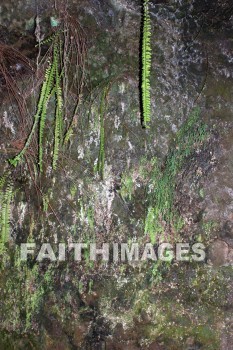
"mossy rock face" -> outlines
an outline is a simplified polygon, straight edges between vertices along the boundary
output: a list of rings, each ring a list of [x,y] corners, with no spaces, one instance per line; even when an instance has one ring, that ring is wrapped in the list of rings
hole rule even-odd
[[[81,1],[71,0],[67,9],[81,24],[86,36],[88,62],[85,73],[85,85],[72,136],[62,150],[57,170],[52,172],[49,157],[53,134],[53,118],[55,98],[51,99],[45,133],[45,170],[36,186],[34,180],[36,164],[24,162],[16,169],[12,169],[7,160],[18,152],[25,138],[19,119],[16,102],[10,101],[0,75],[0,87],[3,91],[2,96],[0,130],[2,136],[0,152],[0,203],[2,208],[6,197],[8,180],[12,180],[13,188],[10,216],[10,231],[7,254],[0,260],[0,292],[3,297],[0,303],[0,349],[65,349],[190,350],[229,350],[232,343],[231,326],[232,291],[232,202],[233,198],[232,179],[232,122],[233,102],[230,52],[232,48],[231,32],[228,21],[231,11],[228,1],[158,1],[149,3],[152,26],[151,121],[149,130],[141,127],[139,91],[141,4],[138,0]],[[72,239],[88,243],[123,242],[157,243],[163,233],[172,241],[200,242],[209,247],[206,261],[202,263],[153,262],[134,264],[106,264],[89,262],[87,253],[82,263],[75,263],[71,258],[65,262],[50,264],[38,264],[33,257],[25,264],[19,263],[18,248],[21,242],[34,241],[38,243],[49,240],[56,248],[56,242],[66,242]],[[39,18],[41,36],[52,34],[50,19],[56,12],[51,2],[17,1],[6,0],[1,9],[0,43],[13,45],[35,62],[37,53],[34,31],[36,14]],[[104,109],[104,163],[102,180],[98,170],[101,141],[100,136],[101,114]],[[37,100],[36,96],[27,105],[33,116]],[[200,105],[200,113],[192,114],[195,105]],[[28,86],[28,75],[22,74],[21,79]],[[75,87],[70,98],[75,98],[77,91]],[[3,177],[9,172],[7,180],[3,185]],[[33,159],[33,148],[27,160]],[[0,222],[5,220],[1,211]]]

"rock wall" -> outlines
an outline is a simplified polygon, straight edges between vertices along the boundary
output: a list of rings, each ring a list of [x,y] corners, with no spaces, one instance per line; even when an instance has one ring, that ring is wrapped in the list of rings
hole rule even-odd
[[[2,297],[0,303],[0,349],[94,349],[121,350],[152,349],[160,350],[177,349],[230,350],[232,346],[232,290],[233,226],[232,207],[233,199],[232,176],[232,64],[232,6],[230,1],[189,1],[181,0],[153,1],[149,4],[152,28],[151,121],[149,129],[142,129],[140,107],[140,44],[142,11],[140,1],[118,0],[69,0],[66,8],[64,2],[7,0],[0,4],[0,64],[4,45],[11,45],[30,59],[32,71],[15,60],[4,59],[10,73],[16,80],[20,91],[26,95],[28,114],[22,121],[15,96],[8,88],[0,65],[1,114],[0,168],[1,232],[3,231],[7,200],[7,188],[11,185],[9,237],[1,256],[0,288]],[[52,171],[50,155],[53,137],[54,109],[55,99],[50,101],[45,134],[45,164],[43,174],[38,174],[35,139],[23,162],[15,168],[7,162],[22,149],[33,121],[38,99],[39,87],[44,79],[37,75],[37,61],[45,55],[49,45],[42,45],[39,59],[36,35],[42,40],[52,34],[51,17],[59,20],[59,10],[68,13],[80,23],[86,43],[87,57],[81,101],[75,115],[73,134],[60,153],[57,171]],[[21,242],[50,242],[56,246],[58,242],[135,242],[157,244],[164,240],[171,242],[202,242],[207,248],[207,257],[204,263],[150,262],[134,264],[90,262],[88,256],[80,264],[69,258],[66,262],[39,263],[33,258],[26,263],[19,263],[18,250]],[[101,144],[101,114],[104,119],[104,164],[102,177],[97,171]],[[69,101],[77,97],[77,86],[70,89]],[[156,215],[149,221],[149,210]]]

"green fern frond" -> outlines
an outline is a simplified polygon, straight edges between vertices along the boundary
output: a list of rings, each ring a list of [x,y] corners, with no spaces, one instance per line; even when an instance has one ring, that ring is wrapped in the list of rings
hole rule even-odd
[[[77,32],[74,33],[67,31],[71,23],[63,24],[61,22],[61,25],[52,36],[40,42],[39,45],[47,44],[52,42],[50,47],[49,52],[51,62],[47,62],[47,67],[42,85],[35,115],[32,127],[23,149],[12,159],[8,160],[11,165],[16,166],[22,160],[32,141],[32,139],[38,129],[38,163],[40,171],[42,173],[43,157],[43,148],[45,133],[46,120],[48,109],[48,104],[50,99],[54,94],[55,98],[55,116],[54,125],[52,167],[56,169],[60,148],[64,138],[63,131],[67,125],[62,124],[66,122],[63,117],[63,111],[68,112],[67,104],[63,102],[63,96],[67,96],[68,88],[70,88],[68,72],[68,64],[73,61],[74,56],[77,58],[76,65],[79,69],[79,56],[83,52],[75,52],[75,48],[79,47],[79,41],[82,41]],[[78,102],[70,123],[69,121],[69,127],[65,136],[64,144],[66,143],[71,136],[73,125],[72,121],[77,110]],[[71,29],[76,31],[76,27],[73,28],[73,23]],[[81,61],[80,65],[82,68],[83,64]],[[73,81],[77,82],[75,77]]]
[[[45,75],[45,79],[42,87],[43,91],[43,99],[41,105],[40,125],[39,126],[39,164],[40,172],[42,172],[43,150],[43,143],[44,133],[45,123],[47,112],[47,107],[50,97],[54,82],[55,70],[55,62],[51,63],[50,64],[46,71]],[[38,107],[39,109],[39,104]]]
[[[55,122],[54,139],[53,160],[53,169],[57,169],[56,168],[58,157],[60,144],[63,136],[63,102],[61,84],[61,77],[59,73],[59,54],[60,50],[59,45],[59,41],[57,41],[54,47],[54,51],[55,73],[55,83],[56,103]]]
[[[67,145],[67,144],[73,135],[74,132],[72,124],[68,129],[66,133],[65,134],[64,140],[63,144],[66,145]]]
[[[5,184],[8,176],[10,174],[6,173],[1,177],[0,178],[0,196],[2,192],[1,192],[3,187],[4,187]]]
[[[147,128],[150,121],[151,107],[150,108],[151,103],[150,98],[150,84],[151,62],[151,28],[149,10],[149,0],[144,0],[143,3],[144,14],[143,19],[143,25],[142,48],[142,77],[141,79],[142,83],[141,87],[142,95],[142,112],[143,126]]]
[[[46,71],[44,81],[42,85],[39,100],[37,106],[37,110],[35,115],[34,116],[34,122],[31,131],[23,148],[17,156],[12,159],[9,159],[9,163],[14,166],[16,167],[18,164],[22,159],[30,144],[40,118],[45,118],[46,114],[46,110],[49,96],[52,88],[52,84],[54,77],[54,66],[50,62],[49,66]],[[39,142],[40,146],[42,145],[43,131],[43,122],[42,120],[41,129],[39,135]],[[40,147],[39,154],[39,163],[41,166],[41,160],[42,154],[40,154],[42,147]]]
[[[10,182],[7,186],[4,196],[2,200],[1,207],[1,243],[4,244],[8,241],[10,228],[10,216],[12,195],[13,191],[13,187],[11,183]]]
[[[49,43],[53,42],[54,38],[57,36],[57,32],[53,34],[43,40],[39,41],[41,42],[34,47],[37,47],[43,45],[49,44]]]

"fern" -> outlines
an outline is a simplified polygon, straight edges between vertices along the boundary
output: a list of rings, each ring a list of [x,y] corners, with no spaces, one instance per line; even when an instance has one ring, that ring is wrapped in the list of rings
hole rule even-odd
[[[34,116],[34,122],[31,131],[23,148],[17,156],[12,159],[9,159],[10,164],[16,167],[18,164],[22,159],[25,153],[30,145],[32,138],[35,132],[40,118],[42,117],[42,121],[40,126],[39,141],[39,145],[41,146],[42,144],[43,132],[44,122],[46,115],[46,111],[49,95],[51,91],[52,82],[54,74],[54,68],[52,64],[50,62],[49,66],[46,71],[45,75],[45,79],[42,85],[39,100],[37,106],[37,110],[35,115]],[[42,151],[40,146],[39,154],[39,163],[41,166],[41,163]]]
[[[144,127],[148,127],[148,123],[150,122],[150,116],[151,112],[150,103],[151,105],[150,98],[150,83],[151,61],[151,28],[149,10],[149,5],[148,7],[149,0],[143,0],[143,22],[142,45],[142,75],[141,79],[142,105],[142,118]]]
[[[0,197],[1,199],[2,189],[4,186],[6,182],[7,178],[7,176],[10,174],[6,173],[1,177],[0,178]]]
[[[59,51],[60,53],[59,45],[59,41],[57,41],[54,46],[54,52],[55,74],[55,83],[56,103],[55,122],[54,139],[53,160],[53,169],[56,169],[57,161],[58,160],[59,148],[62,139],[63,133],[63,121],[62,114],[63,102],[61,84],[61,78],[59,72]]]
[[[43,40],[40,41],[40,44],[35,45],[35,47],[37,47],[41,45],[46,45],[51,43],[51,41],[52,43],[54,39],[57,35],[57,31],[56,33],[54,33],[48,37]]]
[[[71,125],[68,129],[65,135],[63,143],[64,143],[64,145],[68,144],[69,141],[73,135],[74,129],[73,131],[73,126]]]
[[[10,207],[12,196],[13,188],[11,183],[10,182],[7,186],[6,190],[2,199],[2,202],[1,207],[2,205],[1,212],[1,244],[3,244],[4,245],[8,240],[10,228],[10,215],[11,205]]]
[[[66,103],[63,107],[63,96],[67,97],[68,93],[70,72],[68,65],[75,60],[75,68],[83,70],[84,64],[81,59],[85,52],[85,48],[82,41],[82,38],[77,30],[78,22],[74,21],[69,17],[69,21],[65,18],[60,29],[60,24],[55,34],[40,42],[39,45],[47,44],[52,42],[49,50],[50,60],[47,64],[47,67],[41,89],[33,124],[31,130],[23,148],[14,158],[9,160],[11,165],[16,166],[22,160],[32,141],[32,139],[38,128],[38,164],[41,173],[43,169],[43,143],[45,135],[46,120],[48,109],[48,104],[51,96],[55,95],[54,127],[53,144],[53,150],[52,163],[53,169],[56,169],[60,148],[64,137],[63,132],[63,110],[69,112],[70,108],[67,108]],[[67,142],[72,133],[72,123],[69,123],[70,127],[65,137],[65,142]],[[83,81],[79,82],[78,78],[74,77],[73,82],[81,84],[78,87],[80,93]],[[57,27],[58,22],[56,20],[56,25],[53,27]],[[75,112],[76,113],[77,107],[76,105]]]
[[[54,63],[50,63],[49,67],[47,69],[45,74],[45,78],[42,89],[44,88],[43,100],[42,102],[40,119],[39,134],[39,164],[40,172],[42,172],[43,151],[43,141],[44,133],[45,123],[47,112],[47,107],[50,97],[53,86],[54,79],[55,63],[53,62]]]

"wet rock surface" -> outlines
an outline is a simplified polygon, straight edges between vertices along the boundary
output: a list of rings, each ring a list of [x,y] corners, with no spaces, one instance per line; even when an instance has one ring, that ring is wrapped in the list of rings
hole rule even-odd
[[[83,103],[80,108],[74,135],[63,155],[57,172],[52,175],[50,164],[40,180],[40,189],[44,195],[42,199],[25,164],[13,171],[15,194],[11,210],[11,232],[10,247],[31,239],[40,242],[46,239],[53,242],[74,240],[104,242],[149,241],[143,230],[151,197],[150,188],[154,166],[158,163],[161,174],[166,174],[168,155],[182,147],[177,141],[176,135],[196,105],[200,106],[202,122],[206,124],[206,136],[204,141],[195,140],[192,150],[184,160],[175,179],[174,200],[173,207],[181,222],[177,239],[202,242],[207,246],[207,257],[204,263],[190,265],[185,263],[155,264],[151,262],[137,266],[124,264],[75,263],[71,260],[49,266],[43,263],[38,268],[33,259],[25,270],[8,263],[1,268],[0,279],[2,299],[0,303],[0,349],[85,349],[90,350],[147,349],[164,350],[177,349],[230,350],[232,346],[232,295],[233,223],[232,132],[233,120],[232,1],[151,1],[150,10],[152,25],[152,67],[151,80],[152,110],[150,129],[141,129],[139,91],[139,64],[141,9],[141,1],[117,0],[71,0],[66,8],[81,24],[86,36],[88,59]],[[35,39],[36,15],[40,20],[41,39],[52,33],[50,18],[56,12],[53,3],[45,1],[8,0],[0,5],[0,44],[11,45],[25,54],[35,67],[38,52]],[[22,129],[15,99],[9,98],[0,74],[0,87],[3,93],[0,111],[0,146],[0,177],[9,169],[8,159],[19,151],[25,141],[27,133]],[[99,152],[99,114],[102,89],[110,85],[105,111],[105,156],[104,179],[100,179],[94,171]],[[175,239],[176,229],[161,221],[167,238]],[[29,87],[36,78],[32,73],[32,79],[22,72],[20,80]],[[36,103],[36,96],[29,107],[32,116]],[[51,206],[44,211],[47,202]]]

